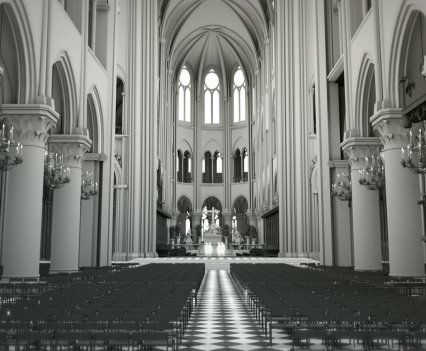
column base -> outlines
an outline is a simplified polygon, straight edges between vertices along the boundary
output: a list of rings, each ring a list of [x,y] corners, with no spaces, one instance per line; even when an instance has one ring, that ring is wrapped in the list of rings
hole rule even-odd
[[[144,257],[147,258],[156,258],[158,257],[158,253],[156,252],[146,252],[145,254],[144,252]]]
[[[28,277],[28,276],[23,277],[9,276],[2,276],[2,278],[0,281],[0,282],[4,282],[9,283],[9,282],[18,283],[38,282],[39,282],[40,276],[41,275],[36,275],[38,276],[32,276]]]
[[[279,252],[277,257],[281,258],[285,258],[288,257],[286,252],[283,252],[281,251]]]
[[[79,271],[79,269],[75,270],[49,270],[49,274],[53,274],[68,273],[78,273]]]

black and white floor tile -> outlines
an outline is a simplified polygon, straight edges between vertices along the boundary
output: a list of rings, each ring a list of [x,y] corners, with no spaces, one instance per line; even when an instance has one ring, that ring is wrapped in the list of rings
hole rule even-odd
[[[179,350],[199,350],[203,351],[220,350],[243,350],[247,351],[274,350],[291,350],[291,340],[285,338],[285,334],[279,332],[274,330],[274,344],[271,346],[262,329],[246,307],[242,298],[235,287],[228,271],[224,270],[208,270],[206,274],[204,281],[199,293],[198,307],[194,311]]]

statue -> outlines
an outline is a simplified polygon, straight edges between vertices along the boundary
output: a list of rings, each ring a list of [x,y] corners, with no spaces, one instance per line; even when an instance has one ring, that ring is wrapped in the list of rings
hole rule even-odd
[[[187,249],[191,249],[193,248],[192,243],[193,245],[193,241],[191,235],[191,230],[188,230],[188,231],[185,236],[184,241],[185,244]]]
[[[237,230],[235,230],[233,234],[233,242],[237,244],[242,244],[240,243],[244,240],[243,239],[239,231]]]

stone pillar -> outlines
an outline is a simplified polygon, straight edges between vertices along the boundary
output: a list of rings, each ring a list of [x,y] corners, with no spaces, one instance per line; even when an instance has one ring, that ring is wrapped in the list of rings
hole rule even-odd
[[[198,243],[199,241],[198,235],[197,232],[197,228],[201,223],[201,216],[202,214],[200,209],[197,209],[196,211],[192,213],[192,232],[193,236],[192,239],[194,243]]]
[[[377,147],[381,144],[379,138],[351,138],[345,140],[342,144],[342,148],[348,157],[351,168],[352,196],[354,255],[354,268],[357,270],[383,270],[382,263],[381,250],[379,192],[371,190],[359,183],[360,174],[359,172],[365,165],[365,157],[375,154]]]
[[[129,174],[129,206],[128,217],[130,240],[128,258],[156,257],[156,194],[154,190],[156,186],[157,154],[158,72],[159,61],[158,56],[158,20],[157,9],[158,5],[156,0],[147,0],[141,1],[133,0],[128,2],[129,11],[128,30],[135,34],[129,37],[129,45],[135,48],[129,69],[129,77],[128,86],[134,87],[128,91],[128,114],[138,118],[133,118],[129,126],[130,153],[133,155],[132,160],[131,174]]]
[[[39,271],[43,185],[44,163],[45,144],[48,136],[47,131],[56,125],[58,114],[48,106],[42,105],[10,105],[2,104],[0,108],[0,122],[14,128],[14,139],[23,144],[23,163],[7,173],[5,196],[2,251],[3,279],[16,278],[39,278]]]
[[[224,221],[224,225],[227,225],[228,227],[228,243],[232,242],[232,221],[233,213],[226,209],[223,210],[222,215]]]
[[[263,244],[265,243],[264,234],[264,220],[259,212],[256,216],[257,222],[258,236],[259,244]],[[281,241],[281,238],[280,239]]]
[[[83,155],[90,147],[91,142],[88,137],[80,135],[51,135],[50,142],[53,152],[64,155],[64,165],[70,168],[70,176],[71,180],[69,184],[65,184],[62,188],[54,190],[52,222],[51,261],[50,272],[54,273],[78,271],[79,265],[79,247],[80,225],[81,187],[81,182]]]
[[[421,241],[422,234],[421,221],[421,211],[417,202],[420,190],[418,176],[411,173],[408,169],[404,169],[401,165],[401,147],[407,146],[409,139],[408,132],[401,125],[402,110],[398,109],[382,109],[370,119],[374,129],[380,133],[383,149],[386,174],[386,190],[387,208],[390,276],[424,276],[425,272],[424,265],[424,246]]]

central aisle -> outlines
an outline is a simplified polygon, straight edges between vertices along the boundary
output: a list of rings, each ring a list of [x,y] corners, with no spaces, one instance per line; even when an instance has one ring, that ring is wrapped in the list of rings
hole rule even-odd
[[[187,329],[184,336],[182,345],[179,346],[179,350],[201,350],[205,351],[214,350],[243,350],[247,351],[252,350],[291,350],[291,341],[287,339],[276,340],[279,336],[274,334],[274,343],[273,347],[270,346],[269,341],[265,336],[262,329],[246,307],[243,300],[236,289],[228,271],[224,270],[207,270],[206,274],[198,295],[198,305],[192,315]]]

